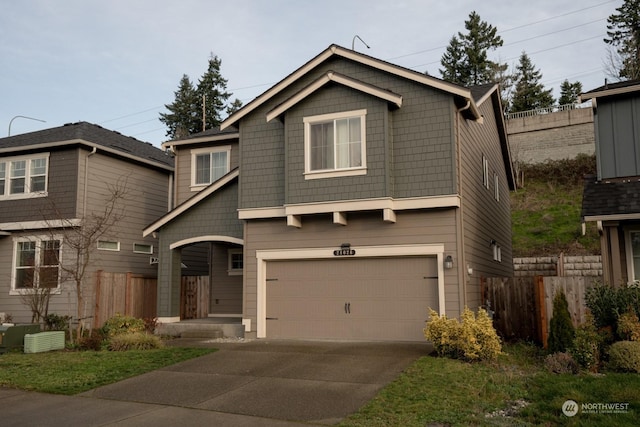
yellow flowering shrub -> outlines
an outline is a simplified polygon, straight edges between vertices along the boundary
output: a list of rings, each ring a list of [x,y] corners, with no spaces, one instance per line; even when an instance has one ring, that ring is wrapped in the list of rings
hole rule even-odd
[[[501,342],[493,326],[492,321],[485,310],[479,309],[477,315],[466,307],[461,317],[462,323],[455,319],[448,319],[445,315],[441,316],[434,310],[430,309],[430,317],[424,330],[425,338],[432,343],[438,355],[443,356],[463,359],[468,361],[489,360],[495,360],[501,352]]]

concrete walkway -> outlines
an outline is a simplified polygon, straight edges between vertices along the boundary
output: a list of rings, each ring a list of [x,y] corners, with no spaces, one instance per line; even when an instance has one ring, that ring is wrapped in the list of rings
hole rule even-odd
[[[64,396],[35,393],[0,388],[1,426],[211,426],[263,426],[332,425],[356,411],[415,360],[431,351],[431,347],[425,343],[352,343],[255,340],[249,342],[231,343],[207,342],[200,339],[176,339],[171,345],[219,347],[217,352],[151,372],[74,396]]]

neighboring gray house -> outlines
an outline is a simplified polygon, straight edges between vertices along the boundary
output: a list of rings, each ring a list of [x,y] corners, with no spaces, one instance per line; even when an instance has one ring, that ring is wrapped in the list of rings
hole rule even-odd
[[[582,216],[583,221],[596,222],[601,233],[601,247],[604,281],[612,286],[616,286],[640,280],[640,81],[636,80],[605,85],[581,95],[581,101],[592,100],[594,113],[597,175],[586,178],[583,195]]]
[[[86,307],[82,308],[85,318],[92,318],[95,304],[92,300],[97,270],[119,273],[133,273],[155,278],[158,267],[150,261],[156,256],[156,238],[140,236],[145,225],[169,209],[169,188],[173,171],[173,159],[161,150],[149,144],[86,122],[79,122],[45,130],[0,139],[0,274],[4,279],[0,281],[0,312],[11,313],[15,322],[30,322],[32,311],[24,304],[22,296],[31,292],[33,288],[46,287],[53,289],[48,313],[73,316],[76,321],[76,286],[62,275],[59,263],[71,265],[76,261],[66,239],[67,229],[74,227],[93,215],[102,216],[110,194],[110,187],[119,185],[127,191],[120,208],[124,218],[97,243],[85,282]]]
[[[211,184],[177,206],[174,210],[146,228],[144,234],[160,233],[160,275],[158,294],[158,315],[161,322],[179,322],[181,250],[192,242],[209,241],[218,251],[211,256],[211,313],[216,314],[216,283],[233,272],[242,274],[242,300],[237,301],[246,337],[275,338],[421,341],[429,307],[457,318],[466,306],[474,309],[481,305],[481,278],[513,276],[509,195],[514,183],[498,87],[491,85],[468,89],[344,48],[332,45],[224,121],[219,132],[164,144],[177,154],[176,191],[197,183],[203,166]],[[227,173],[214,181],[213,156],[207,161],[205,146],[217,153],[220,145],[229,147]]]

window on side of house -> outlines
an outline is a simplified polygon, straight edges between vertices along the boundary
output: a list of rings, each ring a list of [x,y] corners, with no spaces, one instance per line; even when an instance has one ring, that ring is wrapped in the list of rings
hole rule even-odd
[[[483,177],[483,186],[488,189],[489,189],[489,163],[487,158],[483,155],[482,157]]]
[[[13,199],[46,195],[47,187],[48,163],[49,156],[48,153],[35,156],[5,158],[0,161],[0,198]]]
[[[97,245],[98,250],[113,251],[119,251],[120,249],[120,242],[116,241],[108,240],[98,240]]]
[[[228,275],[243,275],[243,249],[228,249]]]
[[[134,243],[133,246],[133,251],[134,253],[147,254],[153,254],[153,245],[149,244],[139,243]]]
[[[191,164],[192,174],[191,185],[196,191],[202,187],[210,184],[228,173],[230,169],[230,146],[221,146],[221,147],[198,149],[191,150],[192,159]]]
[[[54,289],[59,287],[60,273],[61,245],[61,238],[53,237],[35,237],[33,238],[18,238],[14,240],[14,262],[12,286],[12,290],[20,291],[38,288],[45,288]]]
[[[304,126],[305,158],[305,179],[340,176],[359,175],[366,174],[366,110],[358,110],[345,112],[307,117],[303,118]]]
[[[499,178],[497,174],[495,172],[494,175],[494,196],[495,200],[499,202],[500,200],[500,195]]]
[[[491,246],[492,248],[493,256],[493,260],[499,262],[501,262],[502,261],[501,256],[501,247],[494,241]]]

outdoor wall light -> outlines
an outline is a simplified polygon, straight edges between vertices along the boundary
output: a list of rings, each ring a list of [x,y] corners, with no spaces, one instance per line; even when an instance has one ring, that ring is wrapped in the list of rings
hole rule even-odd
[[[452,269],[453,267],[453,259],[451,255],[447,255],[444,261],[444,265],[445,269]]]

